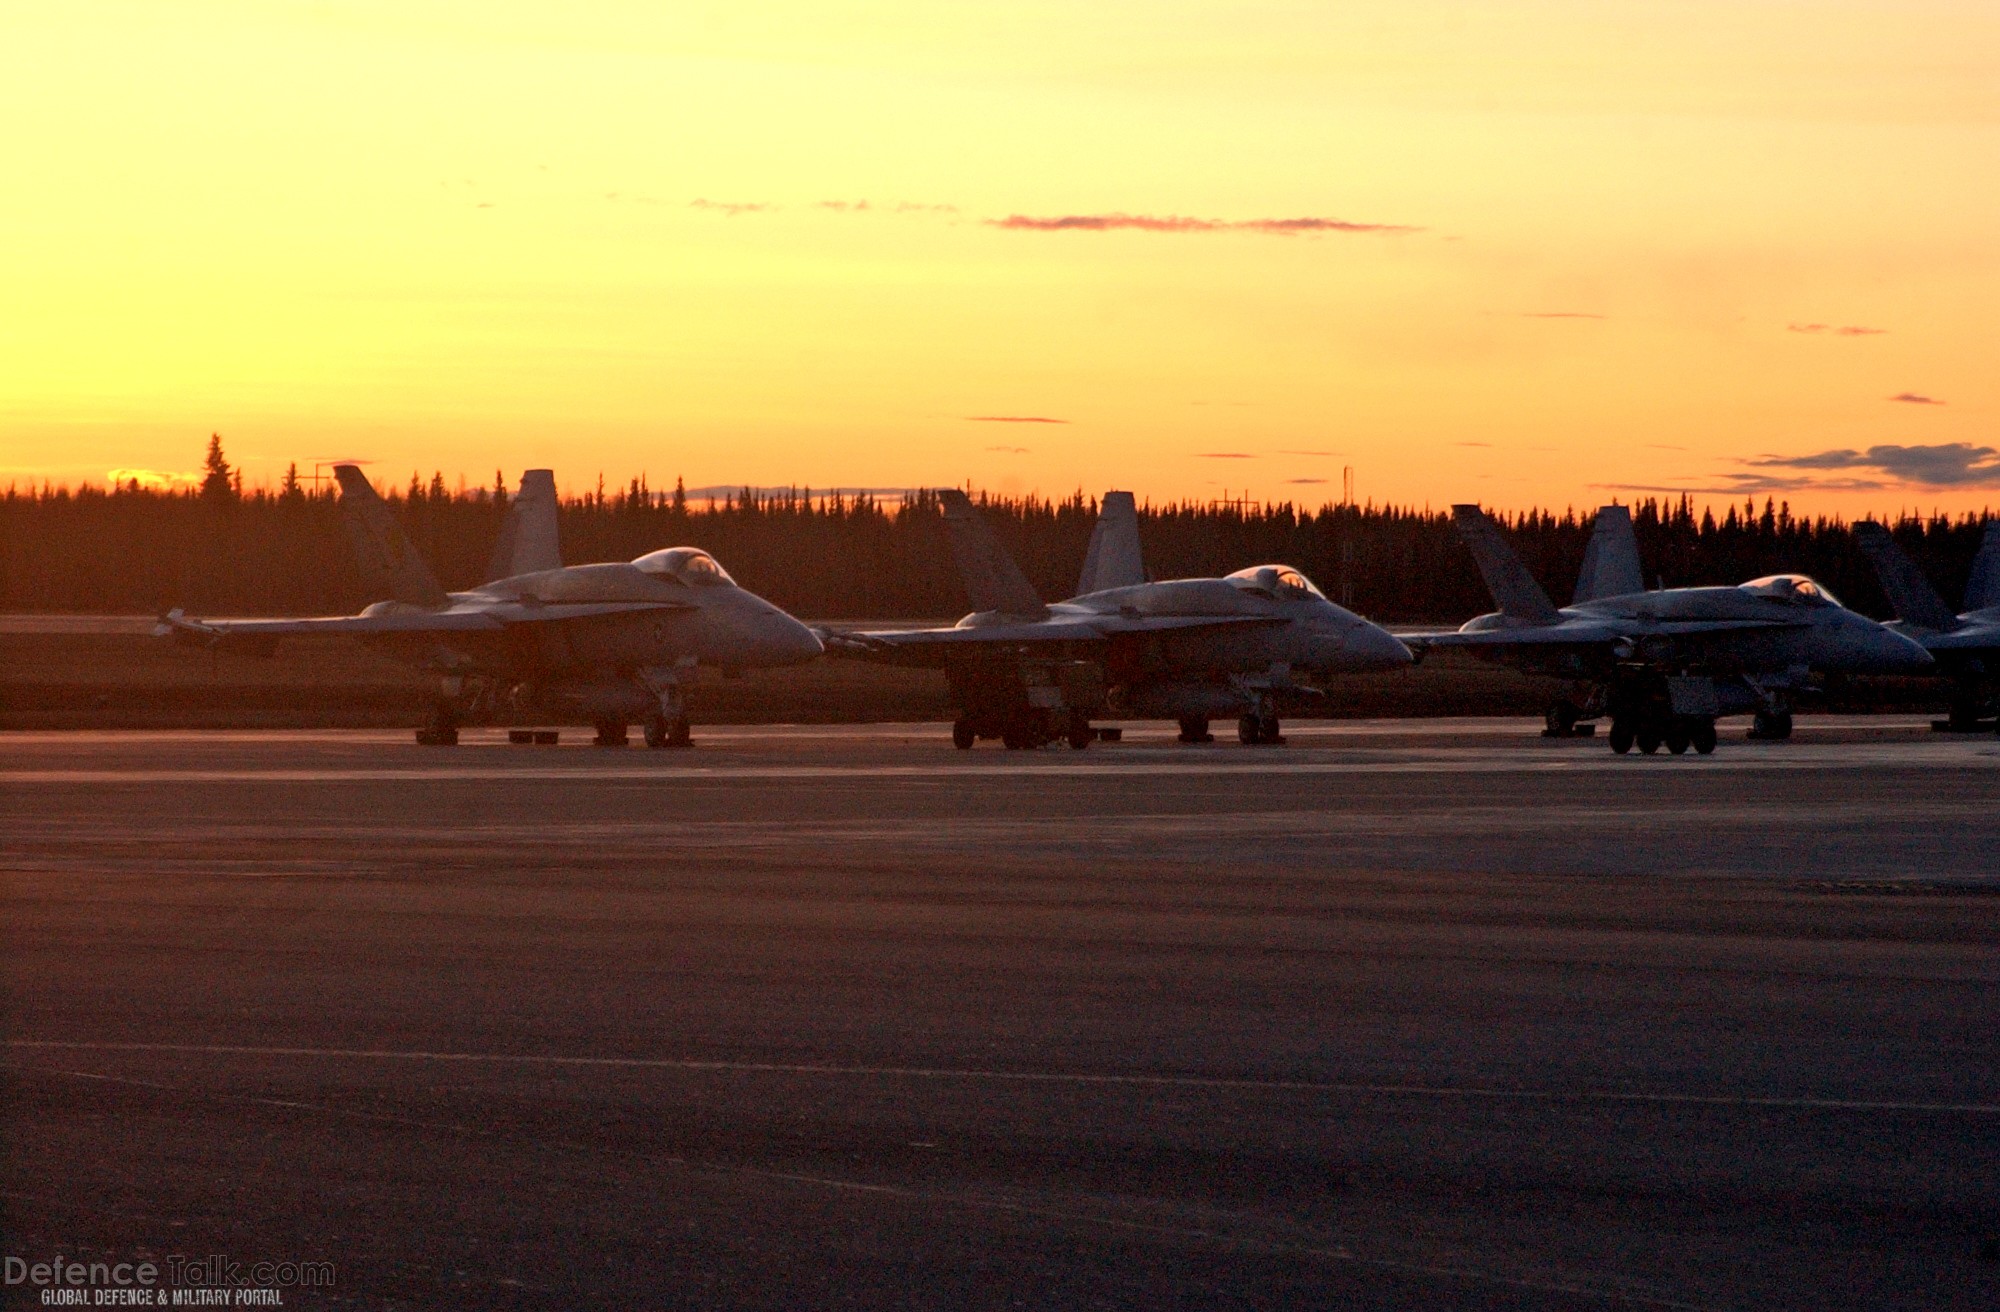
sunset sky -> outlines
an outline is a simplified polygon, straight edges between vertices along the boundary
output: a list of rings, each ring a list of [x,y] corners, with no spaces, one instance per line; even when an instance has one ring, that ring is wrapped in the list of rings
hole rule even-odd
[[[109,470],[192,470],[212,429],[255,483],[318,459],[368,458],[386,481],[552,464],[567,487],[646,474],[653,484],[973,485],[1000,491],[1132,488],[1148,498],[1334,499],[1348,464],[1365,500],[1585,506],[1662,489],[1717,501],[1772,492],[1814,512],[2000,504],[2000,4],[1960,2],[1111,3],[794,3],[64,0],[0,18],[0,481],[103,481]]]

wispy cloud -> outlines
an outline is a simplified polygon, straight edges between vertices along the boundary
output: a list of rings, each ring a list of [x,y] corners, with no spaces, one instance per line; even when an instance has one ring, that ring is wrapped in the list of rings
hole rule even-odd
[[[985,447],[986,451],[995,453],[1014,454],[1027,454],[1031,452],[1030,448],[1015,446],[996,445]]]
[[[1906,391],[1887,398],[1893,402],[1933,406],[1942,406],[1946,404],[1944,401],[1920,394]]]
[[[1131,230],[1162,233],[1245,232],[1287,236],[1326,233],[1367,233],[1400,234],[1422,230],[1408,225],[1358,222],[1324,217],[1266,218],[1243,220],[1223,220],[1174,215],[1159,216],[1114,212],[1110,213],[1037,216],[1018,214],[986,221],[989,225],[1005,229],[1037,231],[1098,231]]]
[[[1835,325],[1816,322],[1812,323],[1789,323],[1786,331],[1803,334],[1825,334],[1848,337],[1882,335],[1888,333],[1886,329],[1857,325]]]
[[[1072,422],[1066,419],[1043,416],[1021,415],[983,415],[979,416],[966,416],[965,420],[969,422],[1019,424],[1067,424]]]
[[[1518,317],[1553,320],[1606,320],[1609,316],[1599,313],[1571,311],[1545,311],[1541,312],[1522,312]]]
[[[1328,480],[1316,477],[1303,477],[1284,480],[1287,485],[1314,485],[1325,484]]]
[[[766,202],[729,202],[715,201],[704,198],[698,198],[690,202],[690,208],[718,212],[733,217],[748,213],[768,212],[779,208]]]
[[[1196,454],[1196,458],[1230,460],[1244,460],[1257,458],[1254,454],[1239,452],[1205,452]]]
[[[2000,487],[2000,450],[1990,446],[1958,442],[1927,445],[1881,444],[1862,450],[1843,448],[1796,456],[1766,455],[1741,462],[1756,469],[1839,470],[1870,470],[1900,482],[1936,487]]]
[[[1461,441],[1453,444],[1454,446],[1473,448],[1491,448],[1493,444],[1488,442],[1478,441]]]
[[[1613,491],[1700,495],[1745,496],[1765,493],[1772,494],[1803,491],[1878,491],[1890,487],[1889,483],[1875,479],[1818,479],[1801,476],[1781,476],[1738,474],[1724,474],[1716,481],[1698,480],[1682,483],[1592,483],[1591,488]]]

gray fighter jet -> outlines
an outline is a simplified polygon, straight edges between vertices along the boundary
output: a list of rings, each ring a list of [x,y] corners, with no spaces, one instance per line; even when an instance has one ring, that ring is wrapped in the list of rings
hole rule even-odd
[[[1965,592],[1963,612],[1955,614],[1911,558],[1895,542],[1885,527],[1867,520],[1855,525],[1855,537],[1875,568],[1899,620],[1891,626],[1921,644],[1936,660],[1939,672],[1955,684],[1944,727],[1955,732],[1977,731],[1994,708],[1995,683],[2000,683],[2000,520],[1989,522]]]
[[[1642,751],[1711,752],[1716,744],[1715,720],[1721,715],[1754,712],[1753,737],[1782,739],[1791,735],[1793,694],[1820,674],[1920,674],[1930,671],[1932,659],[1917,643],[1845,608],[1821,586],[1802,575],[1776,574],[1732,587],[1694,587],[1593,596],[1558,610],[1506,542],[1495,522],[1476,505],[1456,505],[1453,515],[1500,610],[1468,621],[1458,632],[1411,639],[1426,648],[1462,649],[1488,661],[1601,687],[1611,719],[1610,746],[1622,755],[1636,743]],[[1636,581],[1636,569],[1620,563],[1607,570],[1604,561],[1636,563],[1636,551],[1608,544],[1595,566],[1585,567],[1592,591]]]
[[[285,636],[344,633],[438,675],[438,692],[429,721],[416,735],[422,745],[455,745],[462,719],[491,709],[496,700],[593,722],[601,745],[623,745],[630,722],[640,721],[649,747],[688,746],[690,737],[684,690],[701,663],[732,670],[797,664],[821,654],[815,633],[772,604],[740,588],[713,558],[695,547],[672,547],[626,562],[561,567],[554,534],[554,482],[542,470],[528,474],[495,558],[495,569],[516,570],[467,592],[446,593],[358,467],[336,466],[345,526],[364,573],[389,596],[351,617],[200,621],[175,611],[163,618],[155,633],[191,644],[268,655]]]
[[[1208,742],[1210,719],[1235,715],[1241,741],[1251,745],[1282,743],[1279,707],[1323,695],[1297,678],[1408,666],[1410,651],[1390,633],[1328,601],[1301,572],[1284,565],[1262,565],[1219,578],[1145,582],[1131,494],[1108,493],[1080,582],[1081,596],[1045,606],[963,492],[941,492],[946,530],[975,609],[952,628],[828,634],[833,651],[892,664],[943,669],[962,709],[952,731],[955,746],[969,749],[978,738],[998,738],[1011,749],[1038,747],[1061,738],[1081,749],[1097,736],[1090,717],[1104,713],[1179,721],[1182,742]]]

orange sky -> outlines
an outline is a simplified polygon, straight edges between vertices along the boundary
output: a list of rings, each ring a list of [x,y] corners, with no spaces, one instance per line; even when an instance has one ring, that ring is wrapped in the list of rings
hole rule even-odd
[[[191,470],[212,428],[255,482],[316,458],[366,457],[389,479],[553,465],[572,487],[646,472],[655,484],[976,485],[1004,491],[1132,488],[1149,497],[1331,498],[1348,464],[1365,499],[1586,506],[1642,488],[1787,495],[1796,508],[1839,511],[1999,504],[2000,8],[1988,3],[1215,3],[775,4],[75,1],[0,17],[0,479],[102,480],[110,469]]]

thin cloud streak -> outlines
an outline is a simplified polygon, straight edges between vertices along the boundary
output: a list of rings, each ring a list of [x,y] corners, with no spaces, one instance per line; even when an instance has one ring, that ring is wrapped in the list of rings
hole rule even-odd
[[[1944,406],[1946,402],[1924,395],[1908,391],[1886,398],[1893,402],[1932,406]]]
[[[1791,323],[1787,325],[1787,331],[1801,334],[1828,334],[1837,336],[1854,337],[1885,335],[1889,330],[1879,328],[1857,325],[1833,325],[1815,322],[1813,323]]]
[[[1069,420],[1060,418],[1040,416],[984,415],[964,417],[967,422],[1023,424],[1055,424],[1059,425],[1070,424]]]
[[[698,198],[690,202],[690,208],[719,212],[733,218],[748,213],[770,212],[778,207],[764,202],[723,202],[713,201],[703,198]]]
[[[1207,459],[1234,460],[1245,460],[1258,458],[1253,454],[1238,452],[1205,452],[1196,454],[1196,458]]]
[[[1016,213],[1003,219],[986,219],[987,225],[1010,230],[1045,231],[1099,231],[1128,230],[1165,233],[1244,232],[1286,236],[1325,233],[1357,234],[1361,233],[1400,234],[1417,232],[1423,229],[1408,225],[1357,222],[1323,217],[1265,218],[1232,221],[1173,215],[1161,216],[1113,212],[1109,213],[1034,216]]]

